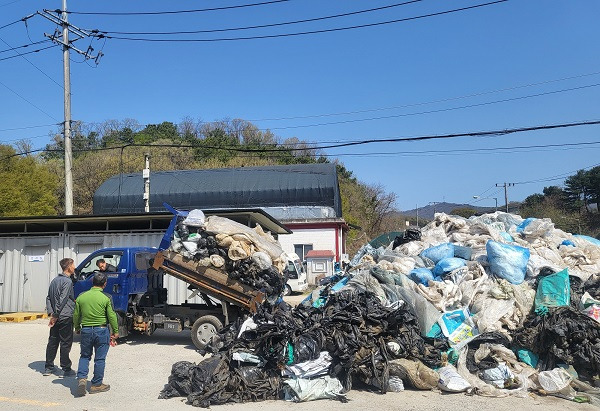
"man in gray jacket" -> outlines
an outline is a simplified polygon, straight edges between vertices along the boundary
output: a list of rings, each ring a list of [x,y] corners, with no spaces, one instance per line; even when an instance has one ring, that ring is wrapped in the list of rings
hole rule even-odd
[[[71,368],[72,363],[69,357],[70,352],[73,341],[73,314],[75,306],[75,301],[73,287],[73,283],[71,277],[75,271],[74,259],[68,258],[63,258],[59,263],[63,272],[53,279],[50,284],[46,303],[47,311],[50,317],[49,325],[50,327],[50,333],[46,350],[45,370],[43,374],[47,376],[52,374],[55,370],[54,362],[60,344],[60,366],[64,372],[64,376],[74,376],[75,372]]]

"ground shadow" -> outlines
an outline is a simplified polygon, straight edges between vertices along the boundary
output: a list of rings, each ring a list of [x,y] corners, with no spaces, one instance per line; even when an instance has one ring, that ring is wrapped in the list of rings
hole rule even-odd
[[[67,388],[69,388],[70,392],[73,397],[77,397],[77,378],[74,376],[71,377],[61,378],[56,378],[52,380],[53,385],[54,384],[61,385]]]
[[[45,361],[35,361],[29,364],[28,363],[28,367],[33,370],[40,373],[43,373],[45,369]],[[56,372],[58,376],[58,368],[55,372]]]
[[[151,344],[173,346],[182,346],[185,348],[193,350],[197,350],[192,342],[190,332],[189,330],[185,330],[180,333],[162,330],[157,330],[151,335],[137,334],[133,333],[122,339],[119,339],[119,344],[135,345],[146,344]]]

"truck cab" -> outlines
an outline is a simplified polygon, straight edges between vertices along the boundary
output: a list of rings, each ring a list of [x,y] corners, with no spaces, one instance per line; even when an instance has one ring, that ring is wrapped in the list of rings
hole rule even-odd
[[[100,270],[98,263],[103,260],[107,265],[107,284],[104,291],[111,295],[114,309],[119,319],[119,333],[122,337],[127,335],[126,319],[134,306],[133,304],[143,306],[145,302],[151,302],[155,304],[165,304],[167,299],[167,290],[162,287],[162,276],[152,272],[150,262],[158,250],[154,248],[144,247],[132,247],[130,248],[107,248],[96,251],[83,260],[76,269],[75,274],[77,280],[74,286],[74,292],[76,297],[83,292],[89,290],[92,286],[93,275]]]
[[[296,253],[287,253],[287,260],[285,272],[288,279],[284,291],[284,295],[289,295],[293,292],[300,293],[304,291],[308,288],[307,277],[304,267],[299,257]]]

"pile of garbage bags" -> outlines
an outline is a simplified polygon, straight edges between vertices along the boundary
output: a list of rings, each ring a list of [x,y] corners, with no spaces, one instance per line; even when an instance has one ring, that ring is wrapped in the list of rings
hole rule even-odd
[[[272,399],[286,399],[294,401],[328,398],[345,401],[345,393],[356,384],[370,386],[383,393],[403,387],[403,379],[412,378],[412,384],[430,389],[436,386],[438,375],[431,369],[441,365],[442,353],[449,349],[446,341],[420,336],[417,318],[405,307],[385,307],[377,296],[366,290],[345,289],[330,296],[324,306],[317,308],[307,304],[293,309],[284,302],[274,305],[265,304],[254,316],[236,321],[216,335],[205,350],[213,355],[196,365],[188,362],[174,363],[169,382],[161,393],[161,399],[184,395],[192,405],[206,407],[217,404]]]
[[[185,396],[190,404],[205,407],[215,404],[273,399],[303,401],[324,398],[346,401],[345,393],[356,388],[373,390],[381,393],[403,391],[404,387],[497,397],[528,395],[530,391],[600,405],[600,312],[600,244],[594,239],[569,234],[557,229],[549,219],[523,219],[515,215],[499,212],[469,219],[441,214],[421,230],[411,230],[384,247],[376,249],[367,244],[354,256],[346,274],[314,291],[295,309],[283,302],[265,303],[254,316],[239,319],[214,336],[204,354],[213,354],[197,364],[177,362],[160,398]]]
[[[193,210],[185,217],[179,217],[176,228],[171,239],[169,250],[181,254],[184,258],[198,261],[201,265],[225,271],[232,280],[236,280],[264,292],[266,296],[272,299],[279,297],[284,289],[285,280],[282,274],[286,263],[286,256],[278,242],[258,225],[254,229],[226,218],[217,216],[210,216],[206,218],[201,210]]]

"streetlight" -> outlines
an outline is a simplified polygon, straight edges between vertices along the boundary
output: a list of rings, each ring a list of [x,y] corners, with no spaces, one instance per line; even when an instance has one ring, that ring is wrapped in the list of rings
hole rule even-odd
[[[494,199],[495,201],[495,211],[498,211],[498,198],[494,197],[482,197],[475,195],[477,196],[473,196],[474,199],[478,199],[482,200],[489,199]]]

